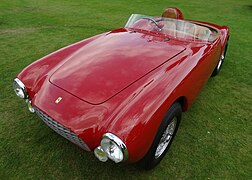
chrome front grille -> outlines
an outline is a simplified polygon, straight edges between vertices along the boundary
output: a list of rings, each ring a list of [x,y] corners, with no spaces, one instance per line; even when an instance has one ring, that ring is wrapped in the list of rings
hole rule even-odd
[[[42,120],[45,123],[52,129],[56,132],[70,141],[75,144],[76,144],[82,148],[88,151],[90,151],[90,150],[86,144],[73,132],[71,131],[67,128],[62,125],[54,120],[50,117],[38,109],[39,108],[34,107],[36,113]]]

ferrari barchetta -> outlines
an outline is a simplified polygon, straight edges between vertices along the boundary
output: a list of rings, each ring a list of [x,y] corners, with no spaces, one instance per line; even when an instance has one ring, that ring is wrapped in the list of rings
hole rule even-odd
[[[123,162],[133,163],[138,161],[146,170],[154,167],[162,160],[169,148],[177,132],[181,119],[182,112],[190,107],[209,77],[218,75],[226,55],[229,36],[229,27],[199,21],[185,20],[180,10],[173,7],[165,9],[162,15],[155,17],[137,14],[132,14],[124,27],[97,35],[68,46],[50,54],[32,63],[19,73],[14,80],[13,85],[15,93],[26,101],[31,112],[37,114],[48,126],[61,135],[86,151],[93,151],[96,157],[103,162],[109,159],[116,163]]]

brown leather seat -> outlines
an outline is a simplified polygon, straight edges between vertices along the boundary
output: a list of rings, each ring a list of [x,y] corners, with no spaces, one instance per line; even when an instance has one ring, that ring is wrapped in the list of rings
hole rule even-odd
[[[162,17],[166,18],[175,19],[183,19],[183,15],[181,11],[178,9],[174,7],[169,7],[167,8],[166,8],[162,14]],[[177,32],[177,26],[175,22],[171,21],[167,20],[169,21],[164,21],[164,25],[162,29],[162,30],[164,33],[175,37]]]
[[[176,19],[182,19],[180,20],[184,19],[182,12],[178,9],[174,7],[169,7],[167,8],[166,8],[162,14],[162,17]]]

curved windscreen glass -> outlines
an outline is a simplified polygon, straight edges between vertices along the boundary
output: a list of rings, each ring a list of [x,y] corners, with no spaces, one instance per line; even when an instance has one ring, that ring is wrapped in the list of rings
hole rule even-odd
[[[215,30],[206,26],[205,26],[188,21],[182,20],[173,19],[162,17],[155,17],[137,14],[132,14],[128,20],[128,21],[125,26],[127,28],[132,28],[136,29],[149,31],[162,33],[176,38],[182,38],[190,40],[211,41],[215,40],[217,38],[218,32]]]

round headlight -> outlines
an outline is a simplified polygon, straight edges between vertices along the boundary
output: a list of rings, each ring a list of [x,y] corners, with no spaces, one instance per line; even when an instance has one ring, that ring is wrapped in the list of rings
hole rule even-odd
[[[20,98],[27,99],[27,92],[25,86],[22,82],[23,81],[21,81],[17,78],[15,78],[13,82],[13,87],[16,94],[16,95],[20,97]]]
[[[110,159],[117,163],[118,163],[127,159],[128,155],[128,152],[125,144],[116,136],[111,133],[108,133],[104,134],[102,139],[101,142],[101,147],[104,151],[108,157]]]

